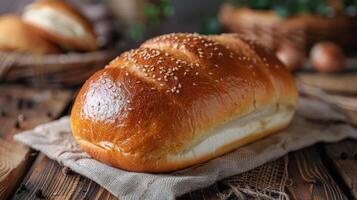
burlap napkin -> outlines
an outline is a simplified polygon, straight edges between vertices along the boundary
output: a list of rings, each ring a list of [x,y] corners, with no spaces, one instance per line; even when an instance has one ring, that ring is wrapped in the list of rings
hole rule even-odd
[[[93,180],[106,189],[121,200],[142,199],[173,199],[178,196],[196,189],[208,186],[219,180],[248,171],[262,165],[267,162],[278,158],[289,152],[311,145],[317,142],[334,142],[347,137],[357,138],[357,130],[346,123],[346,119],[343,114],[338,112],[326,104],[318,101],[304,98],[300,98],[298,110],[290,126],[278,134],[272,136],[245,146],[223,156],[202,164],[194,166],[188,169],[166,174],[157,174],[137,173],[129,172],[111,167],[92,159],[85,153],[80,150],[71,136],[70,126],[68,117],[43,125],[39,126],[33,130],[27,131],[16,135],[15,139],[24,143],[46,154],[49,158],[53,159],[70,168],[80,174]]]

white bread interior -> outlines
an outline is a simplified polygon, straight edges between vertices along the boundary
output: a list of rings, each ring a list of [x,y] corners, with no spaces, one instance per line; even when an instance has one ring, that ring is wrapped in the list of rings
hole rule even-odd
[[[178,154],[168,155],[168,162],[186,162],[194,160],[198,158],[207,157],[213,154],[225,147],[237,141],[243,140],[248,138],[263,137],[276,130],[288,125],[292,118],[295,112],[294,108],[286,106],[273,106],[265,109],[253,112],[244,117],[239,117],[229,122],[224,124],[211,132],[207,137],[193,143],[192,147]]]

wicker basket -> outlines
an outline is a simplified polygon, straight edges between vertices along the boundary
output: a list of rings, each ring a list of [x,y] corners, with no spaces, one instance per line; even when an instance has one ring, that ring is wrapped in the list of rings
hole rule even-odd
[[[344,47],[357,47],[357,17],[352,17],[344,15],[332,17],[327,17],[310,14],[299,14],[286,18],[282,18],[276,15],[274,11],[264,10],[255,10],[247,8],[237,8],[227,3],[222,6],[219,15],[219,19],[223,26],[229,31],[244,34],[258,41],[266,46],[274,49],[285,43],[290,43],[303,48],[308,48],[316,42],[326,40],[332,41]]]
[[[108,62],[118,55],[118,52],[114,50],[105,50],[86,53],[72,53],[56,55],[32,55],[16,53],[10,53],[0,52],[0,80],[7,82],[23,82],[28,83],[37,87],[73,87],[81,84],[90,76],[99,69],[104,67]]]

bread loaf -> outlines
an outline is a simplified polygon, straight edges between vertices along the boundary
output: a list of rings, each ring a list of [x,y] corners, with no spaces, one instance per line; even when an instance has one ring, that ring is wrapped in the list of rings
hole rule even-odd
[[[44,36],[45,36],[53,42],[62,47],[69,50],[75,50],[90,51],[98,49],[96,35],[92,26],[90,22],[76,9],[70,5],[61,0],[38,0],[26,7],[23,16],[24,21],[36,27],[41,30]]]
[[[179,33],[160,36],[145,42],[139,48],[123,53],[102,70],[96,73],[84,84],[77,97],[71,113],[71,124],[74,137],[83,150],[96,159],[125,170],[143,172],[166,172],[180,169],[204,162],[233,150],[241,146],[272,134],[288,125],[293,115],[297,99],[297,92],[292,76],[270,51],[235,34],[229,34],[205,36],[194,34]]]
[[[14,51],[23,53],[36,54],[53,54],[61,52],[59,48],[48,41],[48,40],[41,36],[36,29],[30,25],[26,24],[21,18],[13,14],[8,14],[0,17],[0,51],[9,52],[14,52]]]

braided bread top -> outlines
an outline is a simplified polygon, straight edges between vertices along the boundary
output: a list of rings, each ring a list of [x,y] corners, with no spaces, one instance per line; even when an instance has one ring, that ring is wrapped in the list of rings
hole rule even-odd
[[[233,149],[220,147],[212,152],[206,152],[201,155],[194,155],[189,158],[182,155],[212,135],[214,130],[234,119],[242,118],[253,113],[261,113],[268,108],[270,114],[279,112],[279,109],[293,109],[296,104],[297,94],[294,82],[290,74],[270,51],[235,34],[229,34],[205,36],[194,34],[178,33],[156,37],[145,42],[139,48],[124,53],[115,59],[107,66],[92,76],[84,85],[79,93],[74,105],[71,118],[73,133],[81,147],[95,158],[128,170],[157,172],[174,170],[207,160]],[[174,159],[169,158],[173,155],[179,155]]]

